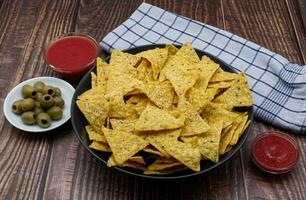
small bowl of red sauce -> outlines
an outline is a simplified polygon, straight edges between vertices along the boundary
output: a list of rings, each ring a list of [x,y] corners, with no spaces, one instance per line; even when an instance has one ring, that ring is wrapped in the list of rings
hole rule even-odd
[[[267,132],[256,137],[252,144],[251,151],[252,156],[252,160],[256,166],[266,172],[274,174],[281,174],[289,172],[296,164],[298,160],[299,154],[298,148],[296,143],[294,139],[288,135],[283,133],[277,132]]]
[[[55,38],[50,42],[47,45],[44,52],[44,58],[48,65],[55,71],[60,74],[64,76],[71,77],[79,77],[85,74],[89,69],[93,67],[100,50],[99,46],[95,39],[87,35],[78,33],[68,33],[63,35],[62,35]]]

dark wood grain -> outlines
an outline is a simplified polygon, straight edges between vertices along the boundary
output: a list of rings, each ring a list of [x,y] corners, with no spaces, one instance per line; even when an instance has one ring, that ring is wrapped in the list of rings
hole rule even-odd
[[[0,142],[0,199],[157,199],[303,199],[306,195],[306,152],[306,136],[295,136],[301,151],[300,160],[297,166],[291,173],[280,176],[269,176],[261,172],[250,162],[250,142],[257,134],[270,130],[280,130],[270,125],[256,121],[253,126],[253,133],[251,137],[238,155],[224,165],[206,175],[175,182],[158,182],[139,179],[111,170],[90,155],[80,144],[74,135],[69,122],[60,128],[49,133],[41,135],[33,134],[27,134],[13,127],[4,119],[2,107],[5,96],[10,89],[20,82],[32,77],[45,75],[50,76],[58,76],[45,65],[42,54],[44,46],[55,36],[72,31],[76,31],[88,34],[100,41],[106,34],[128,18],[131,13],[141,4],[141,0],[124,1],[120,0],[105,0],[101,1],[77,0],[50,1],[30,0],[0,0]],[[294,0],[246,0],[208,0],[204,1],[196,0],[149,0],[147,2],[165,9],[209,24],[232,32],[262,45],[298,63],[305,63],[306,40],[298,2]]]

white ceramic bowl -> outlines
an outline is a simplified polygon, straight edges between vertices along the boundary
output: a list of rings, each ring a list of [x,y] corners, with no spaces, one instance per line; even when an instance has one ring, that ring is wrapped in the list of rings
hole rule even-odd
[[[5,99],[3,106],[4,114],[7,120],[15,127],[24,131],[31,132],[45,132],[56,128],[60,126],[66,122],[70,119],[71,100],[75,90],[70,84],[63,80],[57,78],[51,77],[37,77],[25,81],[21,83],[12,89],[8,94]],[[18,100],[23,98],[21,92],[23,86],[27,84],[32,85],[37,81],[41,81],[48,85],[56,86],[60,89],[62,93],[61,95],[65,102],[65,105],[63,109],[63,116],[60,120],[52,121],[50,127],[46,128],[40,128],[37,124],[31,125],[27,125],[22,122],[20,115],[15,114],[11,111],[11,107],[14,101]]]

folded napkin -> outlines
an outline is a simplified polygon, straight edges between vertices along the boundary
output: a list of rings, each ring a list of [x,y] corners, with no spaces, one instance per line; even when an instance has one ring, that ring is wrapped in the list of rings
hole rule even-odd
[[[150,44],[163,44],[167,43],[178,44],[182,44],[186,42],[191,42],[193,47],[213,55],[224,61],[237,71],[245,71],[253,94],[255,117],[259,119],[272,124],[292,131],[295,133],[306,133],[306,66],[290,63],[287,59],[256,44],[240,37],[225,31],[185,17],[177,15],[146,3],[142,3],[137,9],[126,21],[104,37],[100,44],[104,50],[110,52],[114,48],[123,50],[133,47]]]

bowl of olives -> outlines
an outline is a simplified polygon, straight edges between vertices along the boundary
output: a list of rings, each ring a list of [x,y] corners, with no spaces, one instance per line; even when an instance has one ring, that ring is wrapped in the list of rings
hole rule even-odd
[[[8,121],[17,128],[30,132],[45,132],[56,128],[60,126],[70,119],[70,110],[72,97],[75,89],[68,83],[60,79],[52,77],[37,77],[23,82],[18,85],[9,92],[4,102],[3,106],[4,114]]]

